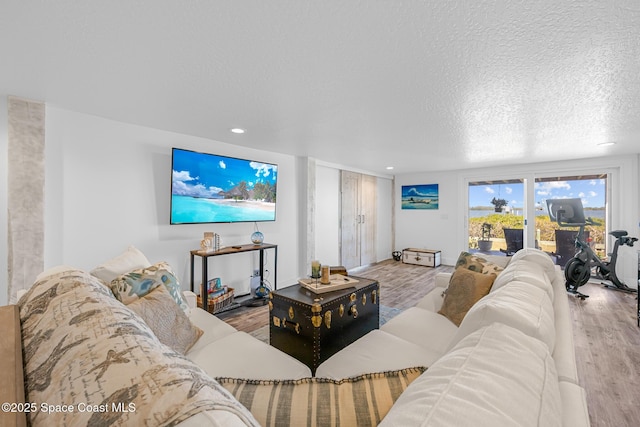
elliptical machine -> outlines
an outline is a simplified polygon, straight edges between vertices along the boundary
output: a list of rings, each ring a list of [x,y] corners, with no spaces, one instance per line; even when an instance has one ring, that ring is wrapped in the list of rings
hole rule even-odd
[[[631,293],[636,293],[637,289],[630,288],[619,279],[616,273],[616,266],[619,247],[623,245],[632,246],[638,239],[634,237],[629,237],[626,230],[616,230],[609,233],[616,239],[609,261],[604,261],[599,258],[584,239],[584,231],[585,225],[593,225],[597,224],[592,218],[584,218],[584,212],[581,199],[550,199],[546,201],[551,220],[555,221],[562,227],[579,227],[579,231],[575,239],[576,253],[566,264],[564,270],[567,291],[584,300],[589,296],[579,292],[578,288],[586,283],[592,275],[592,270],[595,270],[595,277],[600,279],[609,281],[610,283],[602,283],[605,287]]]

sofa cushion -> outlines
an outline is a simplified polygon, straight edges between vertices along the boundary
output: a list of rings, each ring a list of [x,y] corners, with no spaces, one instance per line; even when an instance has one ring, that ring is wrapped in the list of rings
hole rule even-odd
[[[431,427],[468,426],[474,425],[495,426],[533,426],[546,427],[562,425],[562,403],[554,362],[544,344],[505,324],[495,323],[464,338],[452,350],[437,361],[420,377],[413,382],[398,399],[379,426],[403,426],[427,425]]]
[[[454,269],[463,268],[480,273],[487,274],[493,274],[497,275],[506,267],[504,267],[508,262],[508,257],[499,257],[505,259],[505,263],[501,265],[497,259],[494,263],[495,256],[490,261],[489,257],[484,257],[466,252],[463,251],[459,256]]]
[[[546,292],[541,289],[524,282],[511,282],[496,291],[490,293],[477,302],[468,312],[450,343],[451,348],[464,337],[483,327],[488,326],[495,322],[503,323],[515,328],[526,334],[543,342],[547,345],[550,353],[554,351],[556,336],[554,313],[553,305]]]
[[[414,307],[407,309],[384,324],[380,329],[381,330],[406,340],[420,346],[433,350],[442,354],[447,350],[452,339],[458,329],[452,322],[445,317],[432,311],[426,310],[421,308]]]
[[[234,327],[223,321],[214,315],[205,311],[200,308],[194,308],[189,311],[188,317],[192,323],[203,331],[202,335],[198,340],[188,351],[188,353],[199,351],[203,347],[224,337],[232,334],[238,331]]]
[[[129,246],[123,253],[109,260],[108,260],[91,270],[90,274],[98,278],[108,285],[117,277],[128,272],[151,265],[151,264],[144,254],[139,250],[133,246]]]
[[[35,282],[42,280],[47,278],[47,276],[53,275],[61,273],[68,271],[74,271],[79,269],[72,266],[61,264],[63,265],[58,265],[47,269],[42,272],[36,276]]]
[[[182,295],[181,290],[175,275],[169,264],[165,262],[160,262],[153,265],[131,271],[119,276],[111,282],[110,286],[116,298],[125,304],[129,304],[152,291],[157,286],[164,285],[167,289],[174,300],[180,307],[184,311],[188,310],[188,306]]]
[[[54,409],[45,413],[41,411],[29,414],[29,423],[34,426],[69,425],[174,425],[204,411],[219,410],[231,412],[248,425],[258,425],[250,413],[220,385],[204,373],[202,369],[161,343],[139,316],[114,298],[109,290],[96,278],[80,271],[66,271],[36,283],[19,302],[24,354],[26,401],[45,403],[59,409],[63,405],[75,404],[73,413]]]
[[[416,307],[436,313],[441,308],[444,301],[445,291],[448,286],[452,273],[440,273],[436,276],[439,277],[441,282],[442,282],[445,275],[447,277],[445,286],[437,286],[429,292],[422,298],[416,303],[415,308]]]
[[[342,379],[374,372],[392,371],[417,366],[429,366],[443,354],[439,351],[428,349],[381,330],[373,330],[335,354],[318,366],[315,375],[319,377]]]
[[[457,326],[459,326],[468,310],[481,298],[488,293],[496,277],[495,274],[485,274],[463,268],[457,268],[452,275],[450,281],[449,286],[445,292],[445,296],[443,304],[441,308],[438,312],[447,318]]]
[[[537,263],[533,261],[525,259],[513,260],[507,267],[496,279],[492,287],[492,292],[504,286],[513,281],[519,281],[526,282],[543,290],[547,293],[552,302],[554,298],[554,290],[548,275],[544,269]]]
[[[255,338],[244,332],[234,332],[204,346],[198,346],[197,350],[187,352],[185,356],[202,368],[212,377],[224,377],[249,378],[263,380],[287,380],[311,377],[311,371],[307,366],[291,356]]]
[[[539,249],[533,248],[523,248],[514,254],[512,258],[512,262],[519,260],[526,260],[534,262],[543,268],[548,276],[550,277],[553,273],[556,268],[555,264],[549,255],[545,252]]]
[[[187,316],[176,303],[164,286],[158,286],[153,291],[129,304],[128,307],[139,315],[154,333],[161,343],[165,344],[180,354],[185,354],[195,343],[203,333],[201,329],[192,324]]]
[[[286,381],[267,381],[219,378],[218,381],[232,393],[254,416],[263,427],[274,426],[288,427],[314,425],[318,426],[337,425],[365,427],[370,426],[377,426],[387,413],[396,400],[412,381],[424,372],[425,368],[410,368],[398,371],[367,374],[342,380],[335,380],[317,377]]]

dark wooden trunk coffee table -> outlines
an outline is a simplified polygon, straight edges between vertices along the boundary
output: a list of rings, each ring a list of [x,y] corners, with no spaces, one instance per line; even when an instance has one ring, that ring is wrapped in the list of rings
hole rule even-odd
[[[318,366],[334,354],[372,330],[379,328],[379,286],[377,281],[358,277],[348,276],[359,281],[353,287],[328,293],[318,294],[297,285],[271,292],[269,305],[270,313],[270,344],[297,359],[308,366],[314,374]]]

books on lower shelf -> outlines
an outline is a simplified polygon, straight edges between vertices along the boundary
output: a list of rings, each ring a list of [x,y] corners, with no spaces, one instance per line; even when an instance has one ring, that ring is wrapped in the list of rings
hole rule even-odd
[[[227,293],[229,288],[225,285],[219,288],[209,289],[208,292],[209,298],[213,298]]]
[[[207,281],[207,291],[210,297],[215,295],[211,295],[214,294],[218,295],[227,292],[223,290],[227,289],[227,285],[223,286],[220,278],[214,278]]]

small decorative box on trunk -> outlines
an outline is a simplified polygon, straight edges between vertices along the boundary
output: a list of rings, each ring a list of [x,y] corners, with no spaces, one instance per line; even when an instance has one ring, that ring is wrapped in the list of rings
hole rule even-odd
[[[437,250],[422,249],[414,248],[407,248],[403,250],[403,255],[402,257],[403,263],[426,266],[429,267],[436,267],[441,265],[441,251]]]
[[[337,352],[372,330],[379,328],[379,289],[378,282],[368,279],[349,276],[358,281],[350,288],[324,293],[315,293],[299,285],[295,285],[271,292],[269,304],[270,312],[270,344],[297,359],[311,368],[313,374],[320,364]]]

